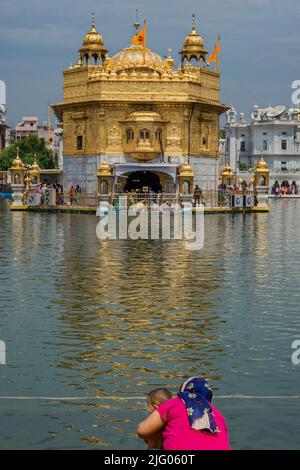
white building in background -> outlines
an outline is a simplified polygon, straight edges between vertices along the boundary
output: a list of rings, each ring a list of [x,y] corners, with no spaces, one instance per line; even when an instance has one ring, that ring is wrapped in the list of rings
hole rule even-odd
[[[6,88],[5,84],[6,83],[1,80],[0,81],[0,152],[6,145],[6,130],[8,126],[7,127],[6,120]]]
[[[35,135],[39,138],[44,140],[47,145],[52,148],[53,144],[54,134],[52,127],[48,128],[48,123],[44,122],[40,123],[38,117],[32,116],[34,117],[23,117],[21,122],[17,124],[15,131],[15,139],[18,140],[24,139],[31,135]]]
[[[54,137],[53,152],[55,161],[59,170],[63,170],[63,133],[62,124],[60,123],[56,120],[54,131]]]
[[[260,159],[262,151],[267,163],[271,171],[271,186],[277,179],[279,183],[285,180],[290,182],[295,181],[300,185],[300,110],[297,108],[288,109],[284,106],[271,107],[264,109],[254,106],[250,122],[247,121],[244,113],[240,113],[238,119],[236,110],[232,107],[227,113],[227,121],[225,125],[225,160],[231,167],[234,171],[243,170],[254,167]]]

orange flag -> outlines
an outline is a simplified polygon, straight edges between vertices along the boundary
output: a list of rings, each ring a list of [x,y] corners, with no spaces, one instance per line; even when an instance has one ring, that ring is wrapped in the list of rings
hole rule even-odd
[[[216,44],[214,51],[213,50],[212,54],[208,60],[208,62],[212,62],[216,63],[217,61],[217,57],[220,53],[220,37],[219,37]]]
[[[131,39],[131,43],[135,45],[142,45],[145,49],[146,45],[146,22],[144,22],[144,26],[142,30],[139,32]]]

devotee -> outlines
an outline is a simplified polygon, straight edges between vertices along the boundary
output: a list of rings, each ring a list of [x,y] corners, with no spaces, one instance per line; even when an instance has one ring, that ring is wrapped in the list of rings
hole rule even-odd
[[[69,192],[70,204],[73,205],[73,203],[75,200],[75,190],[73,185],[72,184],[69,190]]]
[[[202,190],[198,187],[200,186],[196,185],[194,190],[194,194],[193,194],[195,202],[195,205],[200,204],[202,196]]]
[[[223,416],[211,405],[213,394],[206,380],[200,377],[194,377],[189,379],[181,386],[177,397],[169,400],[159,406],[143,421],[137,426],[137,433],[140,438],[149,440],[160,431],[162,432],[163,446],[163,450],[231,450],[230,447],[226,422]]]

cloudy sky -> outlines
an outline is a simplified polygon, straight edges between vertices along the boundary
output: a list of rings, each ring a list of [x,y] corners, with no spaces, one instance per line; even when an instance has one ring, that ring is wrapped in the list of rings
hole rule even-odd
[[[222,50],[222,102],[235,105],[238,111],[244,111],[248,114],[254,103],[263,106],[279,104],[291,105],[291,82],[300,79],[300,2],[296,0],[223,0],[92,0],[0,0],[0,80],[5,80],[7,87],[7,98],[8,120],[15,124],[22,116],[36,115],[42,120],[47,120],[47,104],[62,100],[62,70],[77,60],[77,51],[81,45],[83,37],[90,27],[91,12],[95,11],[97,29],[103,36],[110,55],[128,45],[133,29],[136,8],[139,8],[140,21],[146,19],[148,24],[148,47],[162,55],[166,55],[168,48],[172,48],[176,61],[184,38],[191,30],[192,13],[196,14],[198,32],[203,35],[207,51],[211,51],[220,31]]]

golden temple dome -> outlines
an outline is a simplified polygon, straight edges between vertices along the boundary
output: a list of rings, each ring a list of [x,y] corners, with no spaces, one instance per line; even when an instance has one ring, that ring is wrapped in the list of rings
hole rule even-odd
[[[98,169],[97,175],[100,176],[111,176],[110,166],[109,166],[105,160],[100,165]]]
[[[189,164],[188,161],[184,161],[186,162],[181,166],[180,171],[180,176],[193,177],[193,173],[192,169]]]
[[[185,51],[196,52],[203,51],[204,49],[204,39],[197,33],[195,23],[195,15],[193,15],[193,21],[192,30],[190,34],[186,36],[185,41],[184,39],[183,50]]]
[[[102,37],[98,32],[96,29],[95,24],[95,16],[93,13],[92,20],[92,25],[91,29],[85,36],[83,42],[83,47],[86,48],[90,48],[94,46],[95,47],[100,48],[104,46],[104,41]]]
[[[155,69],[161,69],[164,64],[163,59],[156,53],[152,51],[148,48],[146,48],[144,57],[144,48],[139,45],[133,45],[129,47],[122,50],[113,56],[110,60],[110,62],[113,68],[122,69],[139,67],[141,68],[145,67]]]
[[[19,155],[19,147],[17,147],[17,155],[12,164],[12,166],[11,168],[15,170],[24,170],[25,166],[22,160]]]

